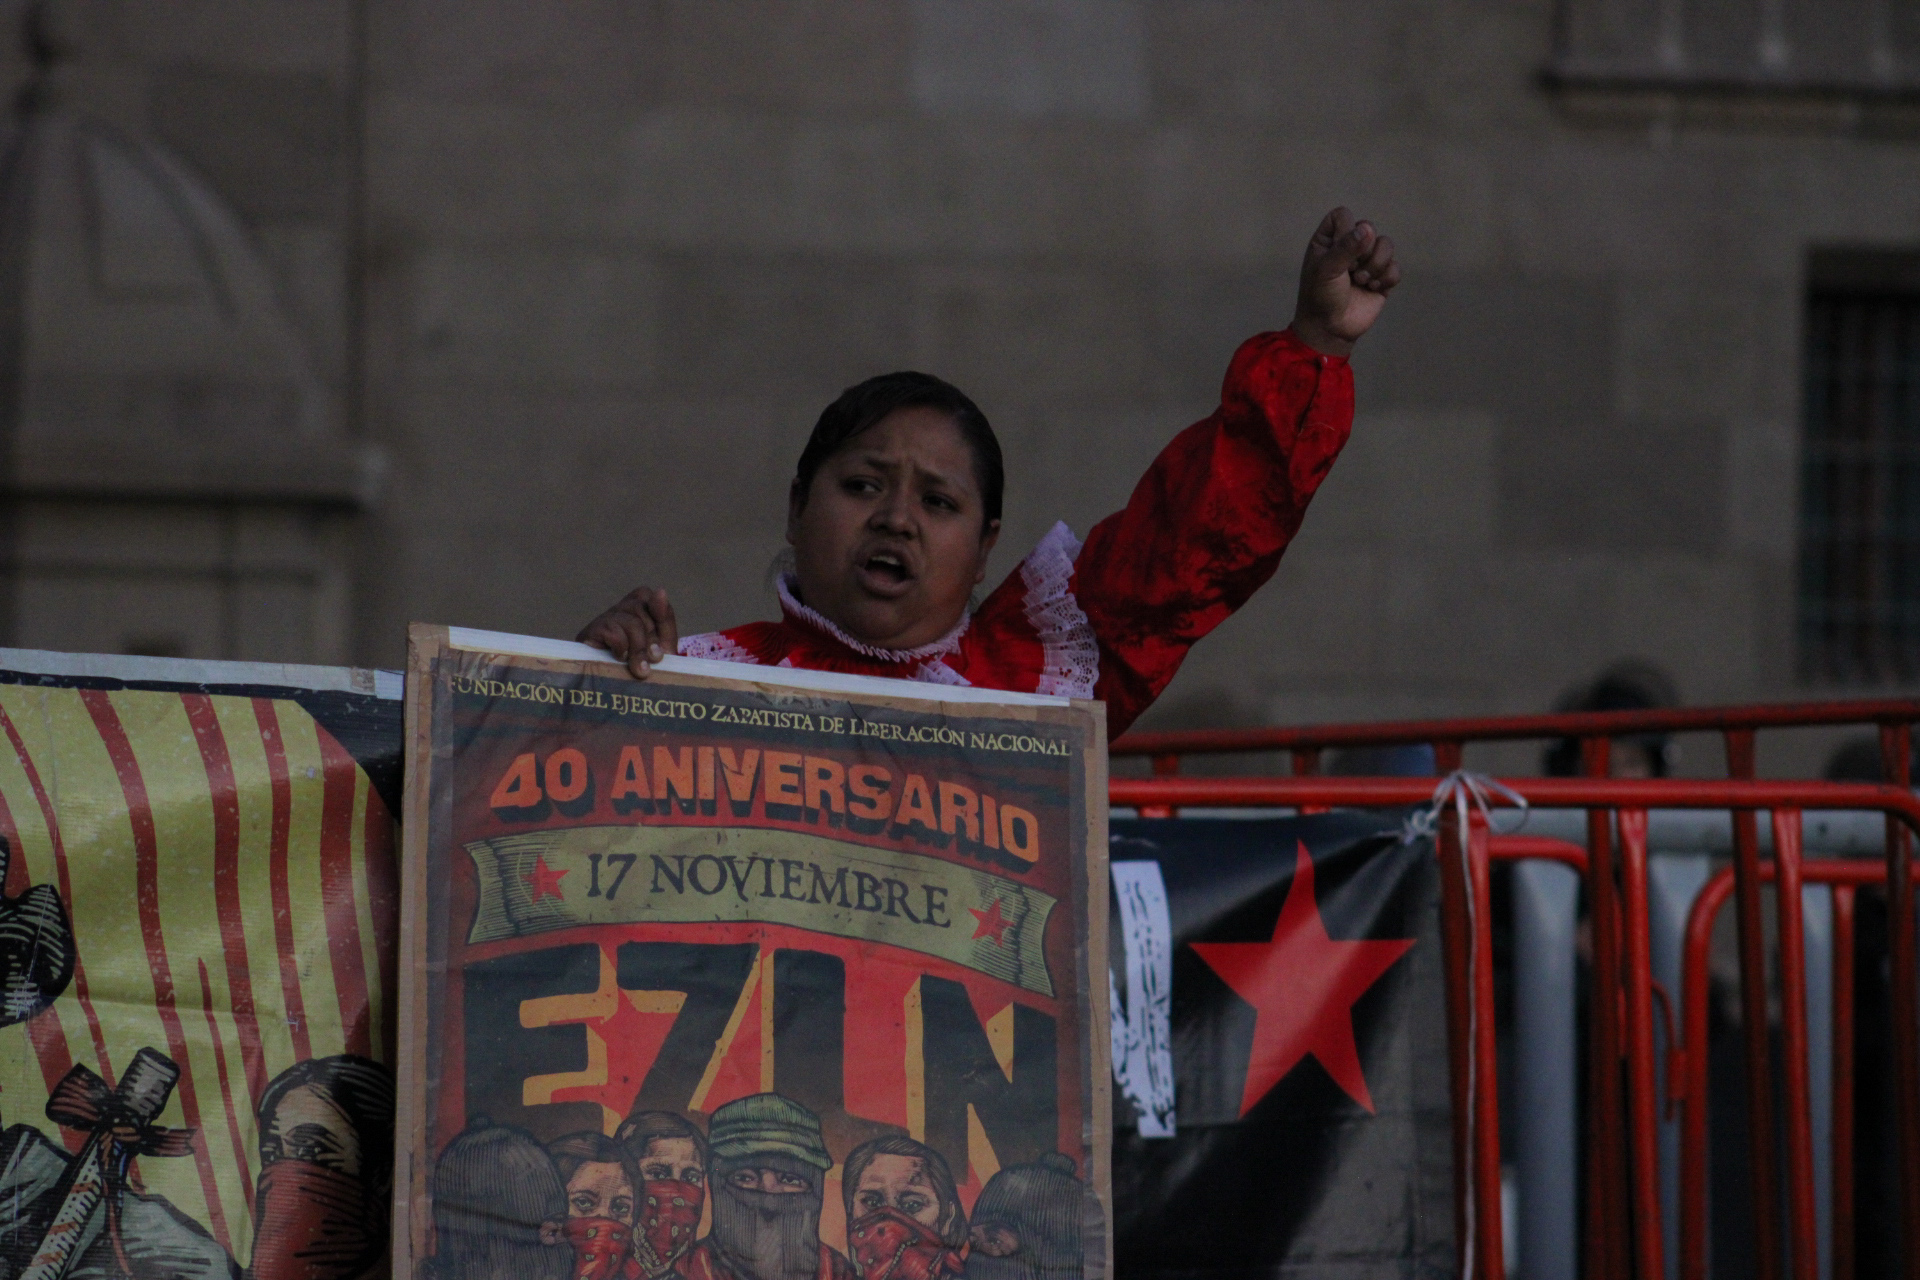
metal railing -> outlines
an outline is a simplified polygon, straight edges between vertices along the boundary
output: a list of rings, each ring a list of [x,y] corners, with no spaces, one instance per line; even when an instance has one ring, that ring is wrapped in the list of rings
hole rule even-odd
[[[1916,970],[1913,833],[1920,830],[1920,803],[1908,787],[1909,724],[1920,719],[1920,701],[1873,701],[1129,735],[1113,753],[1151,757],[1156,777],[1112,780],[1112,803],[1167,817],[1184,807],[1399,807],[1431,801],[1432,779],[1320,778],[1320,754],[1329,747],[1429,744],[1443,773],[1457,768],[1467,742],[1574,737],[1591,776],[1605,771],[1610,737],[1659,732],[1716,731],[1726,741],[1729,780],[1566,778],[1504,780],[1529,805],[1586,809],[1587,847],[1529,837],[1491,837],[1477,813],[1464,834],[1443,823],[1440,845],[1456,1117],[1456,1154],[1460,1239],[1470,1243],[1475,1275],[1502,1277],[1498,1131],[1490,934],[1488,866],[1495,859],[1548,858],[1574,867],[1586,881],[1593,932],[1585,1250],[1588,1276],[1666,1276],[1656,1130],[1663,1103],[1676,1087],[1659,1088],[1655,1021],[1664,992],[1653,979],[1649,954],[1647,814],[1651,810],[1724,810],[1731,815],[1733,865],[1707,885],[1693,906],[1708,922],[1731,895],[1737,902],[1757,1276],[1816,1280],[1818,1273],[1807,1068],[1806,998],[1800,884],[1836,885],[1835,979],[1851,986],[1852,896],[1863,885],[1887,886],[1891,1017],[1904,1276],[1920,1278],[1920,970]],[[1690,931],[1684,1010],[1669,1040],[1669,1064],[1684,1076],[1680,1264],[1684,1277],[1706,1276],[1705,1115],[1704,969]],[[1761,729],[1848,723],[1878,726],[1892,785],[1754,780],[1754,734]],[[1883,864],[1802,858],[1802,813],[1878,811],[1886,820]],[[1776,880],[1780,940],[1783,1008],[1784,1162],[1777,1157],[1762,884]],[[1179,777],[1184,754],[1289,751],[1294,777]],[[1835,1280],[1850,1280],[1853,1189],[1850,1169],[1835,1151],[1833,1202]],[[1833,1043],[1850,1074],[1835,1079],[1835,1143],[1851,1152],[1851,1007],[1836,1010]],[[1773,857],[1761,861],[1758,813],[1772,814]]]

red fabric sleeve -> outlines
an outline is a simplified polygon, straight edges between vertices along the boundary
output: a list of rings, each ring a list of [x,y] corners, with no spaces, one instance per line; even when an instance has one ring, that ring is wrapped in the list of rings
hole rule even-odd
[[[1093,528],[1076,562],[1073,592],[1100,643],[1100,674],[1095,695],[1107,701],[1109,733],[1115,737],[1155,700],[1175,675],[1191,646],[1220,624],[1272,576],[1311,499],[1351,433],[1354,385],[1347,359],[1319,354],[1288,331],[1262,334],[1243,343],[1229,365],[1218,411],[1174,437],[1139,481],[1126,507]]]

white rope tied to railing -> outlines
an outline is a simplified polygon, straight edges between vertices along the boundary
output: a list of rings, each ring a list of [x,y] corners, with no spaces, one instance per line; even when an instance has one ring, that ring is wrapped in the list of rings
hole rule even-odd
[[[1495,834],[1512,834],[1524,826],[1529,815],[1529,803],[1525,798],[1490,775],[1457,769],[1438,781],[1429,807],[1409,815],[1402,829],[1402,842],[1407,843],[1422,837],[1437,837],[1440,821],[1450,802],[1454,808],[1463,840],[1468,826],[1470,808],[1477,808]],[[1520,811],[1519,820],[1510,829],[1502,831],[1495,820],[1491,802],[1493,798],[1504,800]]]
[[[1423,837],[1438,838],[1441,820],[1452,806],[1463,851],[1467,845],[1471,810],[1477,809],[1495,834],[1511,834],[1523,827],[1530,813],[1527,799],[1489,775],[1456,769],[1438,781],[1429,807],[1409,815],[1403,826],[1401,841],[1406,844]],[[1476,948],[1468,946],[1466,980],[1468,1020],[1467,1085],[1468,1170],[1464,1180],[1465,1222],[1462,1276],[1471,1277],[1475,1274],[1477,1208],[1473,1167],[1477,1151],[1475,1133],[1480,1119],[1477,1113],[1476,1015],[1473,997]],[[1519,809],[1519,821],[1506,831],[1500,831],[1494,817],[1492,801],[1497,798]],[[1461,867],[1466,879],[1463,896],[1468,918],[1468,939],[1473,939],[1475,926],[1471,872],[1467,859],[1462,858]]]

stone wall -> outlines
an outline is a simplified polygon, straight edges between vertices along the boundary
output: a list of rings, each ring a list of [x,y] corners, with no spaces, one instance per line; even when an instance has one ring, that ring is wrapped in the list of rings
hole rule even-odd
[[[1344,200],[1399,242],[1407,281],[1356,360],[1361,409],[1355,435],[1273,585],[1197,653],[1155,714],[1159,723],[1261,722],[1537,709],[1611,660],[1636,655],[1665,667],[1690,702],[1804,695],[1792,663],[1799,319],[1809,246],[1920,242],[1920,153],[1911,119],[1838,105],[1556,95],[1542,86],[1555,17],[1551,0],[1350,5],[1320,0],[251,0],[100,3],[99,100],[196,163],[259,230],[353,425],[388,456],[388,485],[363,527],[354,632],[360,661],[396,664],[408,618],[565,635],[635,582],[672,586],[689,631],[764,615],[790,465],[817,411],[850,380],[902,365],[948,376],[978,397],[1006,441],[1011,479],[1000,572],[1056,518],[1082,531],[1117,504],[1164,439],[1207,411],[1237,339],[1288,320],[1298,253],[1320,212]]]

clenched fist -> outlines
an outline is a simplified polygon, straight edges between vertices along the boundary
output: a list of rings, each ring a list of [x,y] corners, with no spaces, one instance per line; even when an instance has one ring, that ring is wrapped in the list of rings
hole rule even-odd
[[[1349,356],[1356,341],[1369,330],[1384,308],[1387,294],[1401,279],[1391,239],[1378,233],[1370,222],[1356,219],[1344,205],[1326,214],[1307,247],[1301,271],[1293,331],[1304,343],[1328,355]]]

